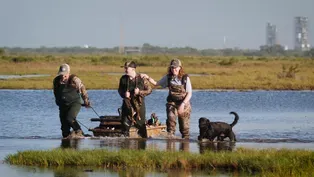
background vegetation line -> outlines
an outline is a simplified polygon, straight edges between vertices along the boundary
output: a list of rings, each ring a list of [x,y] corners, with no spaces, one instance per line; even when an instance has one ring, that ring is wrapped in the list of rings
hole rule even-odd
[[[117,89],[120,78],[124,71],[120,66],[126,61],[130,60],[134,60],[139,66],[137,70],[142,73],[146,73],[156,80],[161,78],[167,71],[167,67],[169,64],[169,58],[173,57],[177,57],[182,61],[185,71],[190,74],[192,85],[194,89],[226,89],[249,90],[313,90],[314,86],[314,60],[309,58],[287,57],[258,57],[232,56],[228,57],[224,56],[187,56],[143,55],[133,55],[129,56],[121,55],[55,55],[9,55],[5,54],[0,56],[0,75],[47,74],[51,76],[44,77],[11,79],[4,79],[0,80],[0,89],[52,89],[51,83],[57,72],[59,65],[63,63],[68,63],[71,67],[71,72],[77,75],[81,78],[88,89]]]

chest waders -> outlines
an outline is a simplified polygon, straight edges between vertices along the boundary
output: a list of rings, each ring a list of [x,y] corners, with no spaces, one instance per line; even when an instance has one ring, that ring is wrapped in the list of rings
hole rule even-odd
[[[75,76],[71,75],[69,78],[68,84],[61,84],[59,79],[59,81],[56,90],[56,102],[58,103],[59,109],[59,114],[61,125],[62,135],[64,138],[70,135],[70,130],[72,127],[73,131],[77,132],[81,130],[80,126],[76,120],[76,118],[81,108],[80,97],[79,93],[73,85],[71,85],[73,77]]]
[[[191,109],[190,103],[185,104],[184,107],[184,113],[183,113],[179,115],[178,112],[178,108],[182,103],[187,94],[186,89],[186,82],[188,75],[184,75],[181,80],[182,85],[176,85],[171,83],[172,77],[173,76],[168,75],[168,83],[169,93],[167,99],[166,110],[167,114],[167,118],[166,122],[167,126],[167,131],[170,136],[172,136],[175,134],[176,124],[177,123],[176,118],[178,117],[179,128],[181,135],[182,133],[182,138],[189,138],[189,121],[190,117]]]
[[[133,80],[130,80],[128,76],[123,76],[123,80],[124,84],[126,87],[126,91],[130,91],[130,98],[125,98],[123,99],[122,110],[122,119],[123,131],[125,135],[125,136],[129,136],[129,130],[132,125],[139,129],[138,132],[141,137],[145,138],[147,137],[146,126],[145,124],[146,120],[145,114],[146,116],[145,98],[139,95],[134,96],[134,92],[135,88],[139,88],[139,90],[143,90],[144,88],[144,80],[137,75]]]

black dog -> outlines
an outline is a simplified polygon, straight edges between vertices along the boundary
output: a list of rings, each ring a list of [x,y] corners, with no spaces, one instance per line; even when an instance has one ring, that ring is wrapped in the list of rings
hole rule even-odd
[[[234,132],[232,131],[232,127],[238,123],[239,117],[237,113],[235,112],[230,112],[231,115],[232,113],[235,117],[234,121],[230,124],[228,124],[224,122],[210,122],[210,120],[204,117],[201,117],[199,120],[199,127],[200,135],[198,136],[198,140],[201,140],[205,138],[210,139],[208,140],[213,141],[217,136],[217,140],[219,141],[223,141],[227,136],[230,140],[231,141],[236,141],[236,138]]]

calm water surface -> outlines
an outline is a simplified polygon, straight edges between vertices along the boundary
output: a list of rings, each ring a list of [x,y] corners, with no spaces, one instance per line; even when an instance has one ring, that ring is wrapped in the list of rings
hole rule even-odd
[[[82,148],[100,148],[117,149],[122,148],[151,149],[181,150],[200,153],[205,149],[217,150],[241,147],[264,148],[291,148],[314,149],[314,92],[310,91],[263,91],[241,92],[229,91],[225,92],[207,91],[194,91],[192,99],[192,113],[190,122],[191,140],[186,142],[161,139],[134,140],[119,138],[105,138],[97,139],[91,138],[75,141],[61,142],[60,124],[58,116],[58,108],[55,104],[52,90],[0,90],[0,121],[0,159],[4,159],[6,155],[29,149],[49,149],[61,147]],[[238,142],[231,147],[224,144],[200,144],[196,141],[198,134],[198,117],[206,117],[213,121],[223,121],[231,123],[234,117],[228,113],[235,110],[241,118],[234,129]],[[117,109],[121,104],[121,100],[116,90],[90,90],[89,94],[93,107],[99,115],[117,115]],[[10,166],[6,164],[0,164],[0,170],[6,172],[7,176],[55,176],[65,170],[31,168]],[[158,115],[162,123],[165,123],[166,116],[165,111],[165,100],[168,92],[164,90],[154,90],[152,94],[146,97],[147,117],[154,112]],[[99,117],[90,109],[82,108],[77,119],[81,122],[84,133],[93,134],[86,129],[98,126],[98,122],[90,122],[90,118]],[[118,172],[95,169],[90,172],[80,171],[86,176],[123,176]],[[130,171],[130,173],[139,173],[145,176],[172,176],[168,174],[149,172],[142,173]],[[181,176],[201,176],[205,174],[190,173]],[[181,136],[177,129],[176,135]],[[223,173],[217,176],[225,176]]]

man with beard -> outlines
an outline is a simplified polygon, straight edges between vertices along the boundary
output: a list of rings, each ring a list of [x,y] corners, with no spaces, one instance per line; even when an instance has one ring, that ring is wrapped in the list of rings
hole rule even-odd
[[[147,136],[146,127],[145,122],[146,124],[146,113],[145,100],[145,96],[149,95],[153,91],[147,79],[141,78],[139,74],[136,73],[136,63],[133,61],[130,62],[125,62],[124,67],[125,74],[120,79],[118,92],[123,99],[122,110],[122,115],[121,119],[123,135],[129,136],[129,130],[133,124],[138,130],[139,128],[138,132],[141,137],[146,138]]]

